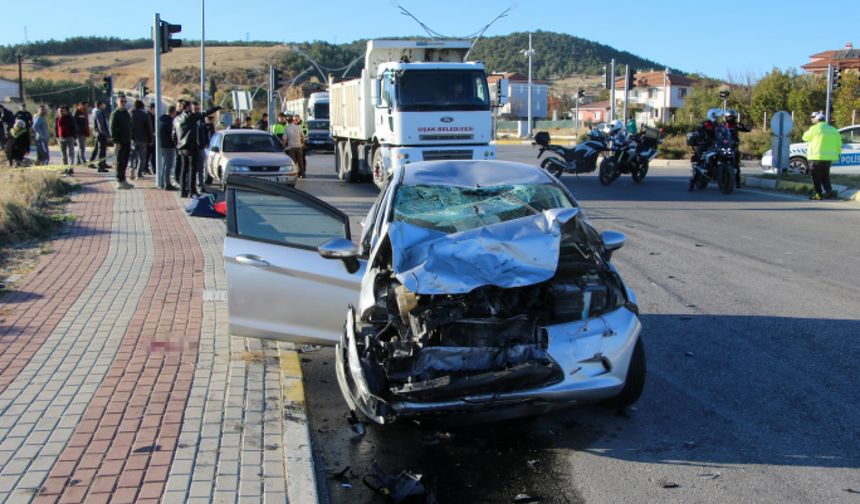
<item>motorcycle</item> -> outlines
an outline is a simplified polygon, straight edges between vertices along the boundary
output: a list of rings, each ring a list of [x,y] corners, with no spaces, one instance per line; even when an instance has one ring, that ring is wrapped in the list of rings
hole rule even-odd
[[[593,172],[597,167],[597,158],[601,152],[607,150],[607,141],[604,135],[596,129],[592,129],[588,134],[585,141],[572,148],[566,148],[560,145],[550,144],[550,135],[546,132],[538,132],[532,145],[541,146],[538,155],[538,160],[546,152],[554,153],[541,162],[540,167],[558,178],[565,173],[577,174]]]
[[[604,185],[609,185],[623,174],[630,173],[635,183],[641,183],[647,174],[650,161],[656,157],[661,139],[660,130],[647,129],[639,134],[619,137],[612,142],[611,154],[600,163],[599,181]]]
[[[737,154],[737,146],[732,138],[731,132],[724,125],[716,126],[714,142],[701,156],[699,160],[692,162],[693,176],[693,183],[698,190],[705,189],[710,182],[717,182],[720,191],[724,194],[731,194],[735,186],[735,161]],[[691,135],[690,140],[695,141]]]

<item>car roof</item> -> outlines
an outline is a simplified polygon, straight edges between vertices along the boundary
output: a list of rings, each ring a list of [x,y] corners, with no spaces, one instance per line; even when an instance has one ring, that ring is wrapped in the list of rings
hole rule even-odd
[[[225,129],[217,132],[227,135],[272,135],[269,132],[260,130],[250,129]]]
[[[448,161],[429,161],[410,163],[402,166],[401,170],[402,175],[399,179],[401,185],[444,185],[474,187],[514,184],[541,184],[550,183],[554,181],[544,170],[536,166],[515,162],[488,160],[452,160]]]

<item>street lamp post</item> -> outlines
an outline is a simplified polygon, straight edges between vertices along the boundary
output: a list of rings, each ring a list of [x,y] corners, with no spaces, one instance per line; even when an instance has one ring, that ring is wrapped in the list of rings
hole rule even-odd
[[[205,98],[206,96],[205,86],[206,82],[205,69],[205,0],[201,0],[201,34],[200,57],[201,61],[200,70],[200,97],[201,109],[205,110],[207,107]]]
[[[528,58],[528,77],[527,116],[527,133],[528,137],[532,137],[532,123],[533,119],[532,100],[532,91],[533,87],[532,82],[532,58],[535,53],[532,47],[532,34],[529,32],[529,49],[523,52]]]

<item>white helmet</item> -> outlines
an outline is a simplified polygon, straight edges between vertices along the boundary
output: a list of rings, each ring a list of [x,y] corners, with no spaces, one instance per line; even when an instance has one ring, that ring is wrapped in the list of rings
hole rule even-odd
[[[611,135],[613,135],[617,133],[624,128],[623,123],[619,120],[615,120],[609,123],[609,130]]]
[[[816,123],[824,121],[826,117],[824,113],[820,111],[816,111],[811,114],[811,118],[813,123]]]

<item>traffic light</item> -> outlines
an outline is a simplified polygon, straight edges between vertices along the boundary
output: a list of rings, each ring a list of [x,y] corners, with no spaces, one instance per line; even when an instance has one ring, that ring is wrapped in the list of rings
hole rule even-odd
[[[173,34],[181,32],[181,25],[175,24],[171,24],[162,20],[159,27],[160,45],[161,53],[166,53],[171,51],[175,47],[181,47],[182,41],[178,39],[172,39]]]
[[[273,68],[272,70],[273,72],[272,83],[273,81],[273,89],[280,89],[285,85],[285,81],[283,76],[283,72]]]
[[[580,100],[585,97],[585,93],[584,89],[580,88],[578,88],[576,95],[577,99]]]
[[[628,66],[626,70],[626,76],[625,74],[626,84],[628,89],[631,89],[635,87],[634,74],[634,70]]]
[[[139,94],[141,99],[148,95],[149,93],[149,88],[142,81],[139,85],[139,90],[138,88]]]
[[[838,67],[833,67],[832,70],[831,84],[834,91],[840,87],[840,82],[842,75],[842,69]]]
[[[603,71],[604,69],[605,89],[612,89],[612,87],[613,83],[611,82],[612,78],[609,71],[609,67],[605,65],[604,64]]]

